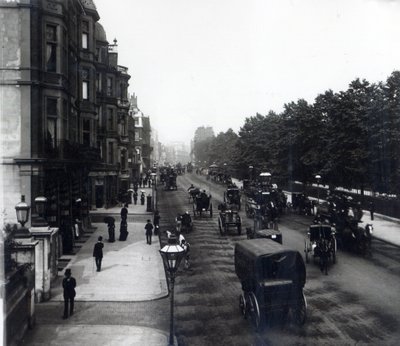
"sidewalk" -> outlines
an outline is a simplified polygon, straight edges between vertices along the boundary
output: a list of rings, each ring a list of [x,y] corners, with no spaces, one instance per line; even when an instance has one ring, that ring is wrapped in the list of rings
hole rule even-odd
[[[364,214],[360,226],[367,224],[373,224],[373,232],[372,236],[375,238],[396,246],[400,246],[400,220],[382,215],[374,213],[374,220],[371,221],[369,211],[363,210]]]
[[[128,208],[128,230],[129,234],[126,241],[118,241],[120,218],[116,216],[115,243],[109,243],[107,225],[103,223],[92,223],[96,230],[72,259],[66,268],[70,268],[77,282],[76,295],[76,315],[79,315],[79,302],[135,302],[153,300],[168,296],[168,289],[162,259],[159,253],[160,246],[158,237],[153,236],[152,246],[146,243],[144,227],[147,219],[152,219],[152,212],[146,212],[146,206],[130,204]],[[118,333],[115,333],[115,326],[92,324],[80,324],[74,323],[75,315],[64,321],[57,314],[54,318],[53,324],[43,324],[37,325],[29,340],[25,345],[56,345],[60,346],[71,345],[164,345],[168,344],[168,332],[152,328],[122,325],[118,327]],[[104,245],[102,267],[101,271],[97,273],[92,255],[93,247],[99,235],[103,236]],[[61,282],[64,270],[54,284],[52,290],[52,298],[48,304],[63,301]],[[90,214],[119,214],[121,207],[107,209],[99,209]],[[129,216],[133,217],[134,221],[130,222]]]
[[[375,238],[393,245],[400,247],[400,220],[398,219],[375,213],[374,214],[374,220],[370,220],[370,212],[366,210],[363,210],[363,216],[361,221],[360,226],[363,227],[367,224],[373,224],[373,231],[372,236]],[[291,195],[286,191],[284,191],[288,197],[288,201],[292,202],[291,201]],[[316,200],[316,198],[308,197],[312,200]]]

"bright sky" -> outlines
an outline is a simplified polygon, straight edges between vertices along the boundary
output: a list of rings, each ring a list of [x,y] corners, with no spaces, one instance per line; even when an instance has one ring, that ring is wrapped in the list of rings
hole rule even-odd
[[[357,77],[373,82],[383,81],[395,70],[400,69],[400,1],[390,0],[114,0],[95,0],[101,23],[105,29],[108,41],[118,40],[119,64],[128,67],[131,75],[130,92],[138,95],[138,104],[144,114],[150,116],[151,124],[158,130],[160,142],[181,141],[189,142],[193,137],[195,129],[200,126],[213,126],[215,133],[225,131],[230,127],[237,132],[246,118],[258,113],[265,114],[270,110],[281,112],[284,104],[302,98],[312,103],[318,94],[330,89],[335,91],[346,90],[349,83]]]

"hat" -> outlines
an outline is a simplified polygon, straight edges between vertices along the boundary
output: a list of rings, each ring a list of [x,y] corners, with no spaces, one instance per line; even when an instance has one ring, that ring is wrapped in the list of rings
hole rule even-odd
[[[70,276],[71,272],[71,270],[72,269],[68,268],[66,270],[65,268],[65,272],[66,276],[68,273]]]

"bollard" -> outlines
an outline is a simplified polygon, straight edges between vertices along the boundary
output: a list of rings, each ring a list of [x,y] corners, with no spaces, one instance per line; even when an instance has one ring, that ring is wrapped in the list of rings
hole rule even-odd
[[[152,196],[150,195],[149,195],[146,197],[147,201],[147,206],[146,210],[147,212],[151,212],[152,210],[152,204],[151,206],[152,201],[150,200],[152,200]]]

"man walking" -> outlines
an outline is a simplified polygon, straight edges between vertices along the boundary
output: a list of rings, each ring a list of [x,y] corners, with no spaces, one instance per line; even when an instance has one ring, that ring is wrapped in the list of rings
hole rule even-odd
[[[76,284],[76,280],[71,275],[71,269],[67,268],[65,271],[65,276],[62,282],[63,289],[64,305],[64,310],[63,319],[69,318],[68,317],[68,311],[70,316],[74,315],[73,314],[74,308],[74,298],[76,294],[75,290]]]
[[[153,226],[150,220],[147,220],[145,227],[146,233],[145,231],[146,236],[146,240],[147,244],[151,245],[152,240]]]
[[[103,249],[104,245],[102,242],[102,236],[100,236],[98,237],[98,241],[94,246],[93,252],[93,256],[95,259],[96,266],[97,268],[97,272],[100,272],[101,270],[101,264],[103,256]]]

